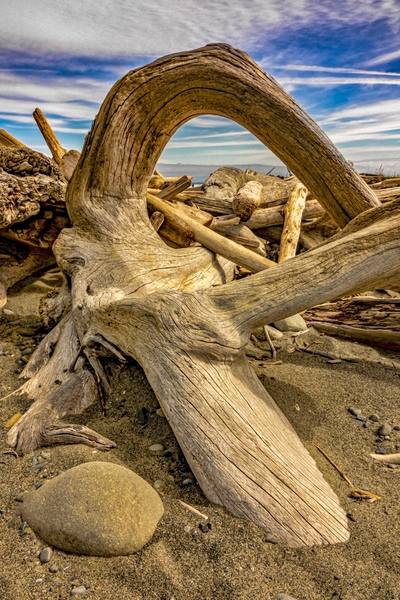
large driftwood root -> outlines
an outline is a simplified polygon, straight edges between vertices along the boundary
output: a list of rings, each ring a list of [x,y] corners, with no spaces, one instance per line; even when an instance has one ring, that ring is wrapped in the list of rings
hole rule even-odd
[[[54,246],[57,262],[71,284],[71,308],[23,373],[32,377],[21,389],[37,399],[10,433],[10,440],[22,450],[32,449],[57,415],[81,411],[94,397],[97,381],[104,376],[90,345],[101,342],[121,355],[134,357],[142,365],[194,473],[207,497],[273,532],[292,546],[342,542],[348,538],[346,519],[338,501],[290,425],[248,366],[243,350],[254,328],[289,316],[316,304],[357,290],[399,280],[400,251],[399,246],[400,210],[397,202],[387,212],[376,207],[357,218],[328,244],[232,284],[233,264],[196,244],[179,250],[166,246],[149,222],[146,205],[146,187],[163,148],[180,125],[195,116],[210,113],[232,118],[254,133],[284,161],[341,228],[366,209],[378,204],[374,195],[307,114],[245,54],[224,45],[212,45],[196,51],[172,55],[128,74],[113,87],[99,112],[67,189],[66,200],[73,227],[62,231]]]

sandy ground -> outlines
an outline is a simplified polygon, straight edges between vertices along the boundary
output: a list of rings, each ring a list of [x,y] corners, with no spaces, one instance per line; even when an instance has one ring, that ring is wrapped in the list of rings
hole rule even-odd
[[[392,426],[400,424],[400,371],[373,362],[380,357],[399,360],[399,353],[380,351],[364,355],[371,361],[328,363],[326,358],[290,350],[294,345],[294,338],[287,337],[278,353],[279,366],[254,358],[249,359],[266,388],[293,425],[323,474],[338,496],[345,511],[351,514],[349,542],[341,545],[298,549],[266,542],[266,532],[249,523],[231,516],[222,508],[208,502],[195,482],[165,418],[157,414],[158,403],[139,365],[133,362],[123,370],[115,361],[108,364],[114,391],[108,401],[108,416],[103,418],[99,405],[94,405],[72,421],[85,424],[115,441],[117,448],[105,454],[84,446],[46,448],[46,469],[32,472],[34,454],[18,458],[8,454],[0,455],[0,596],[2,600],[21,600],[37,598],[68,599],[74,587],[86,585],[86,597],[101,600],[242,600],[246,599],[272,600],[281,592],[300,600],[379,600],[400,599],[400,466],[394,470],[374,461],[369,455],[379,445],[375,442],[377,427],[385,421]],[[55,549],[50,563],[42,565],[37,555],[45,545],[28,526],[22,531],[15,500],[22,491],[33,489],[38,483],[80,463],[93,460],[111,461],[130,468],[151,483],[161,479],[163,486],[160,492],[165,508],[165,513],[151,541],[138,553],[129,557],[103,558],[70,555]],[[6,308],[14,313],[1,316],[0,392],[2,396],[19,387],[16,361],[21,359],[21,348],[39,338],[20,336],[18,327],[40,328],[40,322],[36,313],[39,296],[59,282],[58,273],[51,273],[37,281],[31,280],[13,288]],[[350,487],[318,451],[315,444],[323,448],[344,471],[356,487],[363,487],[381,496],[381,500],[371,503],[349,498]],[[2,453],[8,450],[5,423],[14,413],[26,411],[28,403],[20,398],[0,403],[0,444]],[[350,405],[359,407],[365,415],[378,414],[380,421],[367,429],[357,426],[347,410]],[[212,528],[204,534],[199,527],[202,519],[183,507],[179,498],[208,516]],[[400,452],[400,432],[396,431],[381,446],[389,452]],[[150,454],[149,446],[158,442],[170,451],[168,456]],[[142,406],[150,411],[147,427],[139,425],[137,415]],[[362,358],[365,347],[352,344],[348,347]],[[182,485],[189,478],[194,483]]]

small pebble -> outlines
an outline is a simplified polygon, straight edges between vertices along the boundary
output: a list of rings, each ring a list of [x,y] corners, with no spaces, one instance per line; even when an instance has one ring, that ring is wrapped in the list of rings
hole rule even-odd
[[[39,578],[35,580],[35,584],[36,583],[40,584],[43,583],[43,579],[41,578]]]
[[[154,444],[149,447],[150,452],[156,453],[165,451],[164,450],[164,446],[160,444]]]
[[[153,483],[153,487],[155,490],[159,490],[163,488],[164,486],[164,481],[163,481],[159,479]]]
[[[39,559],[42,564],[44,563],[48,563],[51,559],[53,552],[53,550],[49,547],[44,547],[41,551],[39,555]]]
[[[393,430],[400,431],[400,425],[397,425],[393,427]]]
[[[390,463],[386,465],[388,466],[387,467],[391,469],[396,469],[397,467],[397,465],[395,464]]]
[[[30,337],[35,335],[35,330],[31,328],[18,327],[14,330],[20,335],[26,337]]]
[[[138,412],[137,419],[138,419],[138,423],[142,426],[144,426],[147,424],[148,420],[148,410],[146,407],[142,407]]]
[[[276,596],[276,600],[298,600],[294,598],[285,594],[277,594]]]
[[[74,595],[85,594],[87,590],[85,586],[79,586],[77,587],[72,589],[71,591],[71,595]]]
[[[166,418],[164,413],[162,409],[160,408],[156,410],[156,413],[159,417]]]
[[[274,536],[271,534],[267,534],[266,536],[266,540],[268,543],[277,544],[278,544],[278,539]]]
[[[204,522],[206,523],[201,522],[199,525],[199,529],[203,532],[201,533],[206,533],[210,531],[212,527],[211,523],[209,522]]]
[[[192,484],[193,484],[193,480],[189,478],[188,479],[184,479],[182,482],[182,486],[188,486]]]
[[[50,452],[45,451],[41,451],[40,456],[41,458],[45,459],[45,460],[50,458],[51,455]]]
[[[4,308],[3,310],[3,314],[8,315],[13,315],[16,313],[10,309]]]
[[[21,374],[22,370],[21,372],[21,369],[15,369],[14,372],[14,374],[18,374],[17,375]]]
[[[391,434],[392,430],[391,426],[386,423],[383,423],[378,430],[378,434],[381,436],[386,436]]]
[[[353,419],[353,421],[356,425],[361,426],[365,425],[364,424],[364,421],[358,418],[354,418],[356,419]]]
[[[356,519],[351,513],[347,513],[347,518],[353,522],[357,521],[356,520]]]
[[[25,364],[26,364],[24,360],[18,359],[16,362],[17,365],[20,366],[25,366]]]
[[[382,448],[377,448],[375,451],[376,454],[386,454],[386,449]]]
[[[24,356],[28,356],[32,354],[33,354],[33,353],[35,349],[31,347],[32,348],[27,348],[23,350],[21,354]]]
[[[362,410],[357,408],[352,407],[348,407],[348,411],[353,415],[357,417],[362,414]]]
[[[58,572],[58,566],[54,565],[51,565],[49,568],[49,572],[53,573]]]
[[[333,359],[325,361],[329,364],[338,364],[342,362],[342,360],[340,359]]]
[[[364,422],[363,425],[364,428],[369,428],[371,424],[371,421],[368,421],[368,420]]]
[[[369,416],[369,420],[375,422],[379,422],[379,420],[380,420],[378,415],[374,414],[373,414]]]

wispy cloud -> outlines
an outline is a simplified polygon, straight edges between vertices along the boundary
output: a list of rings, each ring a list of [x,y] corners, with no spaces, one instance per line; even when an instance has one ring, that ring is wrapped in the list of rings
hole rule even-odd
[[[90,0],[59,3],[46,0],[16,0],[4,4],[2,11],[1,39],[3,47],[34,50],[38,53],[53,52],[77,53],[83,55],[129,55],[152,56],[202,45],[211,41],[221,40],[251,49],[259,44],[260,32],[268,32],[280,26],[294,25],[298,27],[307,22],[324,25],[328,22],[339,25],[345,23],[357,24],[375,22],[384,18],[392,29],[400,24],[400,17],[397,0],[343,0],[337,4],[327,0],[240,0],[232,1],[196,0],[147,0],[146,4],[129,0]]]
[[[400,50],[397,50],[378,56],[373,59],[370,60],[365,63],[366,66],[373,66],[381,64],[387,64],[391,62],[400,58]]]

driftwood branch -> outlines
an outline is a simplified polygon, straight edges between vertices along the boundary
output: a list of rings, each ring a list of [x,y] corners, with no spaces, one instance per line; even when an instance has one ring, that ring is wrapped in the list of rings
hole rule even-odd
[[[57,261],[71,285],[71,311],[58,325],[51,357],[43,342],[37,349],[36,373],[17,391],[38,399],[9,432],[9,439],[19,450],[34,449],[43,437],[43,430],[62,415],[82,411],[96,394],[96,381],[80,350],[87,335],[99,335],[126,356],[134,357],[143,367],[200,486],[209,499],[275,533],[283,541],[294,546],[342,542],[348,538],[347,519],[334,492],[330,489],[293,429],[248,365],[244,349],[254,327],[290,316],[315,304],[366,286],[398,281],[400,259],[399,238],[400,218],[398,205],[367,210],[379,203],[374,194],[348,164],[316,124],[280,86],[243,53],[224,45],[211,45],[195,51],[175,54],[129,73],[111,89],[93,125],[67,189],[66,200],[73,227],[64,229],[53,246]],[[193,117],[210,113],[233,119],[253,133],[282,159],[340,227],[348,226],[330,242],[268,270],[269,261],[185,217],[199,243],[211,246],[213,253],[197,244],[177,249],[166,246],[152,227],[147,213],[146,188],[162,151],[179,126]],[[235,263],[246,255],[257,274],[230,284]],[[150,197],[156,211],[175,211],[162,200]],[[233,176],[232,199],[241,185]],[[67,369],[76,360],[74,373]],[[369,215],[356,218],[364,209]]]

